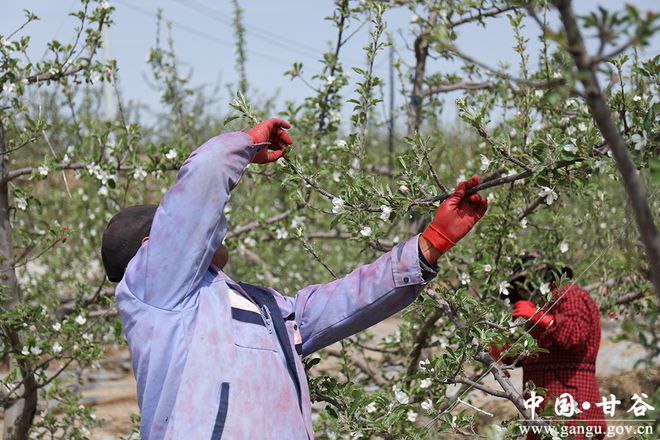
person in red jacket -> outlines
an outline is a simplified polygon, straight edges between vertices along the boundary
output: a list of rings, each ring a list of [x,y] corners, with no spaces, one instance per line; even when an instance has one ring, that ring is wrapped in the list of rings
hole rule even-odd
[[[512,288],[509,297],[512,307],[512,318],[525,318],[531,335],[535,338],[539,347],[548,350],[525,358],[521,361],[523,372],[523,383],[546,389],[544,400],[537,409],[538,413],[549,406],[552,417],[564,416],[568,419],[562,429],[574,434],[574,439],[594,438],[601,439],[605,437],[606,425],[596,375],[596,360],[599,349],[601,336],[599,308],[586,291],[570,281],[572,274],[570,268],[557,269],[549,265],[535,263],[539,254],[523,254],[522,261],[511,281]],[[551,290],[548,302],[539,294],[540,288],[531,281],[532,275],[536,275]],[[558,289],[558,279],[562,274],[570,280]],[[533,433],[528,433],[527,440],[541,438]]]

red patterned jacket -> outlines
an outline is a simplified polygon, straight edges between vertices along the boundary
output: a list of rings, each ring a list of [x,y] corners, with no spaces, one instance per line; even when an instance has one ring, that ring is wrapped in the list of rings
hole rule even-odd
[[[596,379],[595,365],[599,349],[601,336],[599,308],[586,291],[574,284],[568,284],[561,289],[561,294],[553,290],[553,299],[543,309],[551,307],[550,312],[554,317],[555,322],[549,329],[541,333],[532,332],[536,339],[538,346],[548,350],[548,353],[541,353],[523,360],[523,380],[525,384],[531,381],[538,387],[548,389],[544,405],[549,405],[554,418],[554,399],[564,393],[570,393],[577,403],[578,408],[583,411],[572,417],[567,426],[587,425],[586,429],[591,429],[594,434],[593,438],[604,438],[606,427],[602,408],[595,405],[601,402],[601,397]],[[585,435],[576,435],[574,439],[584,439]],[[539,438],[530,433],[528,440]]]

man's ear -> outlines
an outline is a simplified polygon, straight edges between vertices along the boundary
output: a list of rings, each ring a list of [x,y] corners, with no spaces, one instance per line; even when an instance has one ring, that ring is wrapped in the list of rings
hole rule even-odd
[[[147,236],[145,237],[141,240],[141,245],[143,245],[147,240],[148,242],[149,237]]]

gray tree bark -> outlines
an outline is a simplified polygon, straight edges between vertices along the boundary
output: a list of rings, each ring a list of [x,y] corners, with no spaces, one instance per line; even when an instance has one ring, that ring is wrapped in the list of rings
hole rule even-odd
[[[629,148],[611,116],[608,104],[600,88],[595,68],[597,62],[587,52],[572,5],[571,0],[554,0],[554,4],[559,11],[568,43],[568,51],[572,56],[580,74],[580,80],[585,90],[586,101],[590,109],[594,120],[607,144],[611,149],[614,160],[623,180],[623,185],[634,213],[635,218],[642,242],[645,248],[649,265],[649,276],[657,296],[660,297],[660,235],[654,221],[647,199],[645,187],[639,176],[629,153]]]
[[[10,219],[9,190],[7,175],[7,147],[5,141],[5,131],[3,122],[0,118],[0,261],[0,287],[4,296],[2,306],[5,311],[11,309],[19,303],[18,286],[14,264],[12,233],[12,227]],[[29,366],[17,361],[21,374],[22,385],[16,390],[15,396],[9,396],[5,403],[3,440],[21,440],[28,439],[29,431],[33,421],[37,403],[38,391],[37,383],[33,373]],[[2,336],[5,346],[15,352],[19,350],[21,346],[20,335],[17,329],[2,323]]]

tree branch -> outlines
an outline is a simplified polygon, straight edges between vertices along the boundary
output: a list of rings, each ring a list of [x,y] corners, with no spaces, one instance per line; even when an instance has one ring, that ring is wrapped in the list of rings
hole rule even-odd
[[[421,124],[422,112],[422,103],[424,95],[423,89],[423,85],[426,69],[426,62],[428,55],[429,47],[429,43],[426,37],[429,31],[437,23],[438,14],[435,10],[435,6],[436,2],[431,6],[432,10],[428,20],[428,27],[422,29],[420,33],[416,38],[414,43],[415,63],[411,96],[408,106],[408,134],[411,135],[418,130]]]
[[[623,179],[623,185],[631,205],[642,241],[644,245],[650,269],[650,278],[657,296],[660,297],[660,234],[654,222],[652,214],[648,204],[645,187],[638,174],[629,152],[629,147],[620,132],[610,113],[608,104],[599,85],[592,58],[589,56],[570,0],[554,0],[554,4],[559,11],[561,21],[565,31],[568,47],[566,48],[572,57],[580,74],[579,79],[585,89],[586,101],[594,120],[607,144],[611,150],[617,167]]]
[[[430,86],[422,92],[422,96],[425,97],[436,94],[442,93],[446,93],[459,90],[477,90],[490,89],[495,85],[491,82],[473,82],[460,81],[453,83],[449,84],[445,84]]]
[[[501,398],[508,399],[508,396],[505,392],[494,389],[478,383],[470,379],[465,377],[458,376],[447,380],[446,382],[450,384],[461,383],[484,392],[490,395]]]

